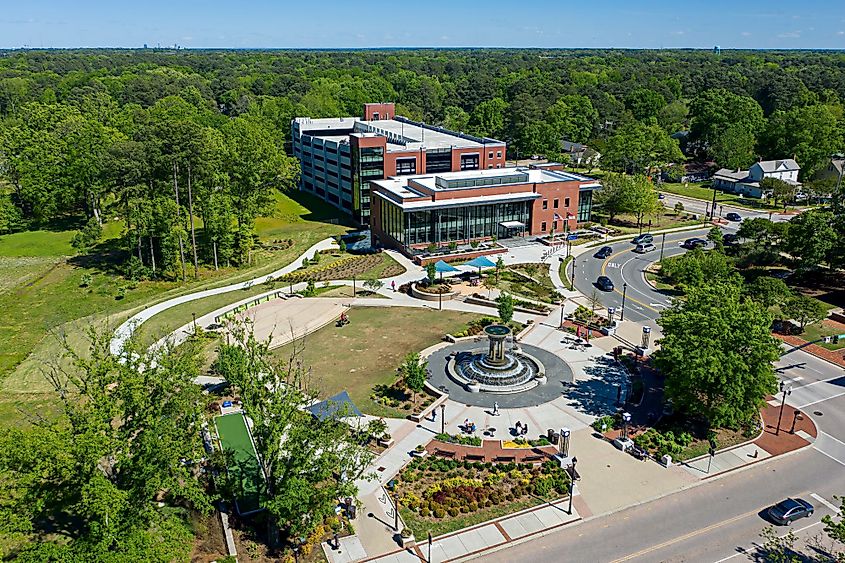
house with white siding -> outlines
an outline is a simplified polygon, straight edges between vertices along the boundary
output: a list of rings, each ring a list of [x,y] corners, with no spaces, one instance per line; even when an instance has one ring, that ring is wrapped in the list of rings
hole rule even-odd
[[[735,193],[754,198],[764,198],[770,196],[760,186],[760,181],[766,178],[775,178],[793,185],[797,188],[801,186],[797,176],[801,168],[793,158],[780,160],[760,161],[752,165],[749,170],[741,170],[721,169],[714,174],[713,181],[715,187],[724,191]]]

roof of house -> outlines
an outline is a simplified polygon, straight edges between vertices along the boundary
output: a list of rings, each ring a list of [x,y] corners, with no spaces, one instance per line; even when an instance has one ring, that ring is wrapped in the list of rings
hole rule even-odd
[[[581,152],[587,149],[586,145],[563,140],[561,143],[562,150],[570,153],[575,152]]]
[[[755,164],[759,165],[763,172],[773,172],[781,170],[800,170],[800,167],[794,159],[783,159],[781,160],[777,160],[761,161]]]
[[[714,179],[725,179],[736,182],[739,182],[748,178],[748,170],[736,170],[722,168],[717,171],[713,176]]]

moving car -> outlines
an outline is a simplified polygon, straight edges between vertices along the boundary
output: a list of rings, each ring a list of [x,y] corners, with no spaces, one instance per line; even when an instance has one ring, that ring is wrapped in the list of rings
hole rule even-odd
[[[638,244],[634,250],[634,252],[639,253],[645,253],[650,252],[656,250],[655,244],[647,243]]]
[[[727,245],[731,245],[736,244],[739,240],[740,237],[736,234],[732,233],[728,233],[728,234],[723,235],[723,243]]]
[[[632,240],[633,244],[637,244],[637,245],[645,243],[652,243],[654,239],[651,234],[645,233],[647,234],[642,234],[636,237]]]
[[[594,256],[597,258],[603,259],[609,257],[612,253],[613,252],[611,247],[609,246],[605,246],[603,247],[602,247],[596,252]]]
[[[787,525],[801,518],[812,516],[814,509],[813,505],[800,498],[788,498],[769,508],[768,515],[774,522],[780,525]]]
[[[600,290],[605,291],[613,291],[614,285],[610,278],[606,276],[599,276],[596,281],[596,285]]]
[[[692,249],[700,247],[706,247],[708,243],[705,239],[695,237],[685,240],[682,246],[689,249]]]
[[[738,222],[742,220],[742,218],[739,214],[734,212],[731,212],[725,215],[726,219],[730,221]]]

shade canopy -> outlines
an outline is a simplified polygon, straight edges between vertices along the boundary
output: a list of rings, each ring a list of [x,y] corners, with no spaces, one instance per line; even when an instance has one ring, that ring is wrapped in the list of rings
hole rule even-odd
[[[435,264],[435,271],[442,274],[442,273],[455,272],[459,271],[458,269],[445,262],[442,260],[438,260]]]
[[[484,256],[480,256],[466,263],[465,265],[474,267],[483,268],[488,268],[495,267],[495,263],[490,260]]]
[[[314,404],[307,408],[310,413],[321,422],[330,418],[341,418],[353,416],[359,417],[363,416],[359,409],[353,403],[346,390],[326,400]]]

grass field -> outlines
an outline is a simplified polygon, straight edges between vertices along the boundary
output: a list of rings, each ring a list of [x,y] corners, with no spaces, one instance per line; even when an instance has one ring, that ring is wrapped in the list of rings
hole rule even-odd
[[[97,267],[88,267],[73,257],[70,241],[76,231],[29,231],[0,237],[0,351],[0,424],[13,424],[21,420],[21,411],[36,410],[40,412],[50,403],[52,395],[41,372],[45,361],[57,358],[62,351],[56,335],[64,335],[82,343],[83,331],[92,324],[109,331],[140,308],[165,299],[199,290],[242,281],[268,273],[290,262],[310,246],[322,239],[345,232],[349,228],[335,221],[333,207],[298,192],[290,195],[277,193],[273,216],[259,219],[257,233],[262,240],[291,239],[294,245],[282,251],[256,253],[253,266],[249,268],[203,269],[200,279],[183,284],[170,281],[144,281],[133,283]],[[171,313],[171,318],[147,328],[150,341],[172,324],[175,328],[189,321],[191,310],[202,303],[198,302]],[[103,229],[107,236],[117,236],[122,228],[120,222],[111,222]],[[233,302],[247,296],[242,292],[235,292],[225,297]],[[208,304],[212,309],[227,304],[225,298],[221,304]],[[187,317],[183,320],[173,316],[182,313]],[[87,287],[82,287],[89,276],[91,280]]]
[[[260,492],[264,486],[264,475],[259,465],[256,452],[249,434],[244,415],[240,412],[216,417],[215,424],[222,448],[227,455],[231,455],[231,463],[228,468],[228,473],[231,480],[239,485],[242,494],[236,500],[238,509],[241,514],[252,512],[259,509],[261,504],[261,497]]]
[[[404,416],[409,413],[382,406],[369,397],[376,385],[391,385],[397,378],[396,370],[407,353],[419,351],[442,340],[443,334],[462,331],[468,322],[482,316],[474,314],[450,311],[438,311],[425,308],[375,307],[354,307],[349,313],[350,325],[339,329],[333,323],[305,337],[301,359],[304,367],[312,370],[311,388],[316,388],[321,398],[326,398],[346,389],[356,406],[365,413],[380,416]],[[271,351],[275,358],[286,364],[294,349],[292,343]]]
[[[709,182],[707,183],[690,183],[686,185],[679,183],[662,183],[657,188],[661,191],[711,202],[713,198],[713,190]],[[738,194],[727,193],[722,191],[717,191],[716,200],[717,204],[727,204],[752,210],[775,211],[782,211],[784,206],[769,204],[757,199],[740,197]],[[800,208],[801,206],[790,205],[789,208]]]

